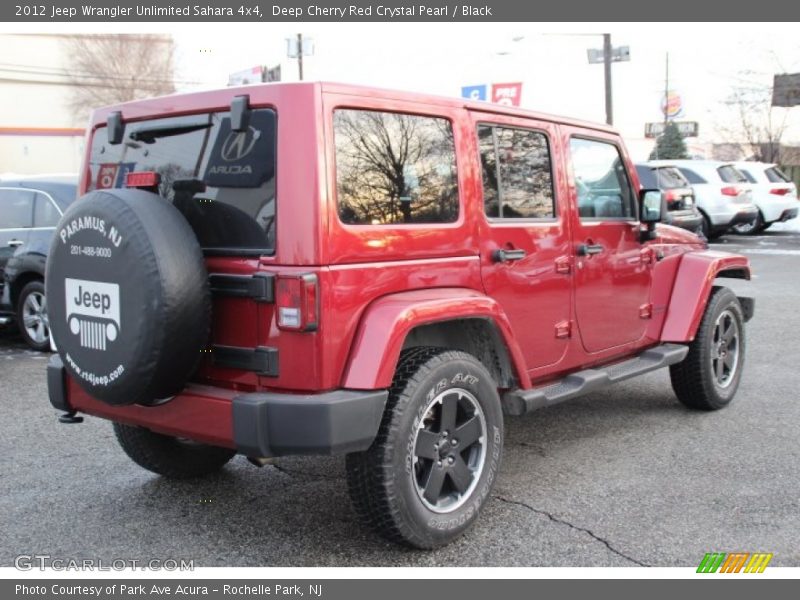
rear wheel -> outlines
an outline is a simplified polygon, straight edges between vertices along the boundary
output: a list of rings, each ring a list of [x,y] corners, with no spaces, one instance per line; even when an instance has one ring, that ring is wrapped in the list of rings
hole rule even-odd
[[[714,287],[696,336],[684,361],[670,367],[670,373],[672,386],[680,402],[688,407],[701,410],[716,410],[727,406],[732,400],[738,388],[745,360],[745,339],[743,311],[737,298],[730,289],[723,287]]]
[[[118,442],[126,454],[141,467],[168,478],[179,479],[197,478],[216,472],[232,459],[236,452],[230,449],[207,445],[160,434],[144,428],[114,423],[114,429]]]
[[[714,232],[711,226],[709,218],[704,214],[701,225],[701,230],[704,237],[709,241],[715,239],[719,237],[719,233]]]
[[[17,306],[17,323],[22,336],[27,345],[38,351],[46,351],[50,349],[50,331],[44,285],[42,281],[36,280],[30,282],[24,286],[20,294]]]
[[[460,535],[475,521],[484,502],[488,498],[500,464],[503,439],[502,415],[496,384],[482,364],[472,356],[463,352],[426,347],[404,351],[391,389],[385,413],[376,439],[368,450],[348,455],[346,462],[349,493],[360,518],[386,539],[420,548],[433,548],[448,543]]]
[[[755,235],[765,229],[763,216],[759,210],[754,221],[746,223],[739,223],[733,226],[733,231],[738,234],[743,235]]]

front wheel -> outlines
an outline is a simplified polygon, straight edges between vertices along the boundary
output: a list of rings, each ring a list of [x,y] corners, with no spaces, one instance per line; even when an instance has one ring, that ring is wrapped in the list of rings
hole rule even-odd
[[[434,548],[448,543],[460,535],[475,521],[482,506],[489,496],[500,465],[503,440],[503,420],[496,383],[483,365],[470,354],[438,348],[424,347],[403,351],[378,434],[369,450],[348,455],[346,460],[348,489],[358,516],[386,539],[420,548]]]
[[[141,467],[168,478],[183,479],[202,477],[218,471],[236,454],[235,450],[202,444],[157,433],[145,428],[114,423],[114,429],[118,442],[126,454]]]
[[[680,402],[690,408],[707,411],[720,409],[728,405],[734,397],[739,385],[745,360],[745,336],[743,311],[737,297],[730,289],[723,287],[714,287],[695,338],[686,357],[682,362],[669,367],[672,386]]]

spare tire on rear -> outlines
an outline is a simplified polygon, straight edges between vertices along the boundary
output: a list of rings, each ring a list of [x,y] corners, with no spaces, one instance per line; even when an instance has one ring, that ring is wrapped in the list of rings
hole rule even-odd
[[[183,388],[197,366],[202,350],[207,343],[210,325],[210,291],[202,252],[192,230],[180,212],[167,201],[155,194],[139,190],[115,189],[91,192],[71,205],[58,224],[50,250],[46,272],[46,294],[51,332],[66,369],[88,394],[111,405],[148,404],[176,394]]]

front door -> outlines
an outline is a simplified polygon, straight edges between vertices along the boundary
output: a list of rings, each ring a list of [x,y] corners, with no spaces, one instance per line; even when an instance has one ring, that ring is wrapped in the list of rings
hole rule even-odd
[[[576,317],[584,349],[591,353],[635,342],[643,337],[650,314],[648,302],[651,282],[652,252],[641,245],[637,212],[637,197],[627,170],[625,158],[614,139],[587,138],[572,134],[565,140],[571,165],[572,187],[577,208],[574,212],[573,239],[575,258],[575,297]]]
[[[2,292],[3,284],[3,272],[8,261],[18,248],[26,244],[33,224],[34,191],[16,188],[0,188],[0,292]]]
[[[570,243],[562,201],[566,187],[562,169],[556,169],[552,156],[553,140],[557,140],[555,126],[549,123],[497,115],[475,113],[473,117],[481,164],[483,211],[481,222],[481,272],[485,292],[499,303],[507,315],[529,370],[557,363],[567,350],[571,314]]]

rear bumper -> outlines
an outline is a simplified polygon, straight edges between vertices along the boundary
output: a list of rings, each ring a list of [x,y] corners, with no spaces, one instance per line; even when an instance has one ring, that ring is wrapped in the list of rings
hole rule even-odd
[[[700,229],[703,218],[701,214],[696,212],[681,214],[670,214],[668,211],[666,220],[667,224],[694,232]]]
[[[307,454],[340,454],[364,450],[369,447],[377,434],[388,395],[386,390],[363,391],[342,389],[319,394],[292,394],[272,392],[244,393],[208,386],[190,385],[182,392],[165,403],[155,406],[111,406],[89,396],[68,377],[59,355],[53,355],[47,367],[48,390],[51,403],[56,409],[69,412],[76,411],[127,424],[144,427],[164,434],[235,449],[242,454],[259,457]]]

